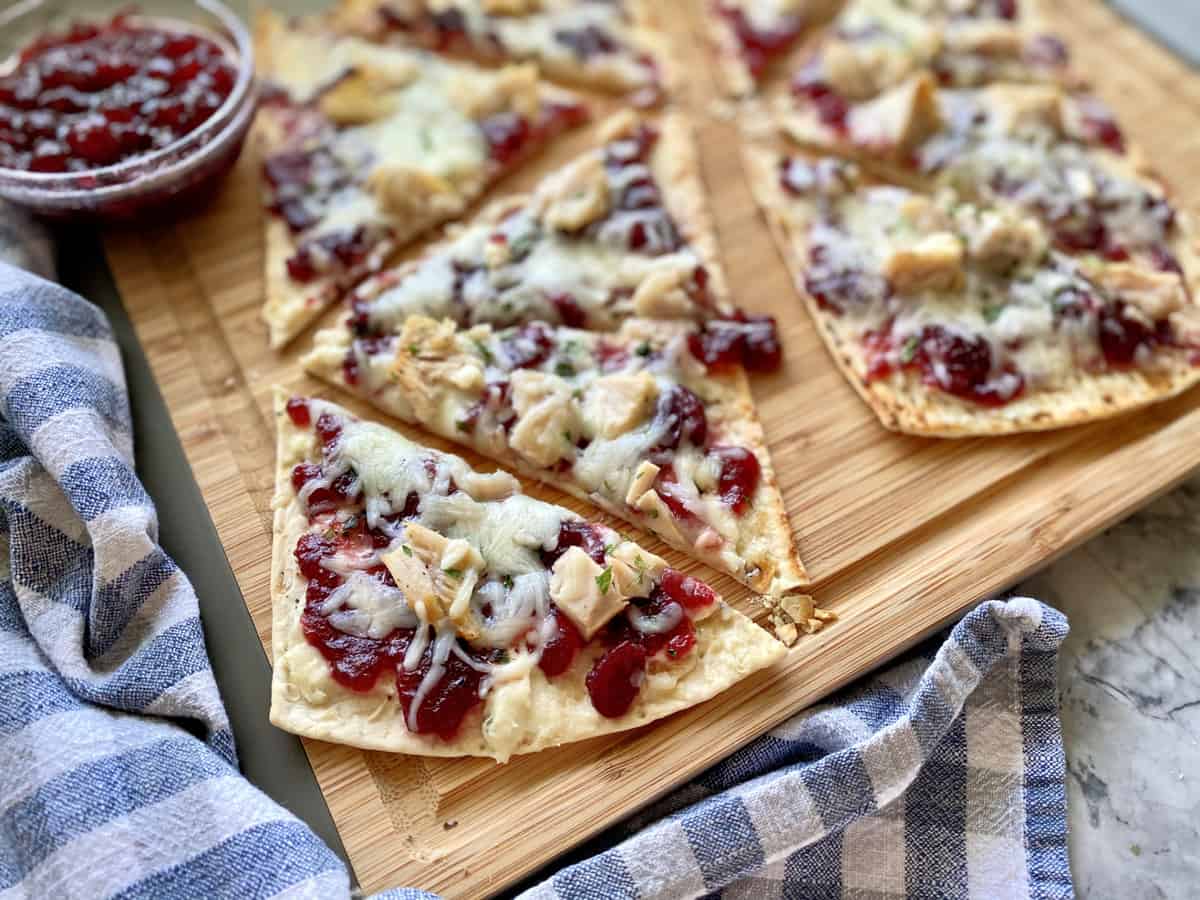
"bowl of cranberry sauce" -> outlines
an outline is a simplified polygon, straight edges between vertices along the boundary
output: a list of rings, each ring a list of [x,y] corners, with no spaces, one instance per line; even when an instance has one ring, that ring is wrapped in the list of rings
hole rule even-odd
[[[216,0],[149,0],[136,6],[49,0],[27,0],[0,13],[0,196],[48,217],[132,222],[156,213],[172,215],[205,201],[239,156],[257,101],[251,36],[235,14]]]

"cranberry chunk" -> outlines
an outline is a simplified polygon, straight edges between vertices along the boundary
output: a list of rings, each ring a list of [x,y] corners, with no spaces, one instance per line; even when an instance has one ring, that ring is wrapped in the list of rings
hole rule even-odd
[[[688,610],[700,610],[716,602],[717,598],[715,591],[702,581],[673,568],[667,568],[662,573],[658,589]]]
[[[327,412],[322,412],[316,421],[315,430],[324,448],[328,451],[342,434],[342,423],[334,414]]]
[[[541,552],[542,561],[547,568],[552,568],[555,563],[570,547],[580,547],[598,564],[603,565],[605,558],[605,547],[604,536],[596,526],[581,520],[564,519],[560,525],[558,539],[554,549]]]
[[[722,2],[717,5],[718,13],[727,20],[738,42],[743,60],[755,80],[760,79],[772,61],[784,54],[794,45],[803,30],[803,19],[790,16],[783,19],[773,28],[757,28],[740,6]]]
[[[605,718],[619,718],[629,710],[636,698],[645,675],[647,652],[642,646],[631,641],[623,641],[608,650],[595,664],[586,677],[586,685],[593,707]]]
[[[848,132],[849,105],[845,98],[834,89],[815,65],[810,64],[803,69],[792,82],[792,91],[794,96],[806,100],[813,105],[822,124],[841,136]]]
[[[443,674],[423,698],[414,715],[410,713],[423,680],[432,669],[432,640],[417,667],[411,672],[405,670],[402,665],[397,667],[396,680],[400,703],[405,713],[407,723],[417,734],[434,734],[444,740],[450,740],[457,734],[466,716],[482,702],[479,691],[483,675],[452,651],[445,663]],[[470,647],[462,647],[470,654]]]
[[[311,424],[311,418],[309,408],[307,401],[299,397],[291,397],[286,404],[286,412],[293,424],[297,427],[306,428]]]
[[[1098,337],[1101,349],[1108,364],[1115,368],[1127,368],[1135,364],[1139,349],[1143,347],[1152,348],[1158,343],[1158,333],[1139,320],[1129,316],[1126,305],[1119,301],[1102,308],[1099,314],[1099,326]]]
[[[711,371],[718,371],[740,365],[750,371],[766,372],[779,370],[782,360],[782,352],[779,341],[776,320],[770,316],[752,316],[739,309],[730,319],[711,320],[688,336],[689,351]]]
[[[535,367],[546,361],[550,356],[554,348],[554,341],[550,330],[544,323],[534,322],[523,326],[501,340],[501,344],[510,366],[515,369]]]
[[[553,604],[550,613],[555,625],[554,635],[545,643],[538,666],[549,679],[562,674],[570,668],[578,653],[585,643],[582,636],[572,621]]]
[[[662,429],[662,436],[650,453],[658,455],[677,449],[682,441],[687,441],[697,446],[703,446],[707,435],[707,419],[702,403],[693,391],[681,385],[674,385],[670,390],[660,395],[654,418],[654,427]]]
[[[301,625],[307,641],[316,647],[329,664],[332,678],[343,686],[355,691],[364,692],[371,690],[384,672],[396,667],[401,660],[412,634],[411,630],[396,630],[383,639],[356,636],[339,631],[310,603],[301,615]]]
[[[920,369],[925,382],[946,392],[988,406],[1000,406],[1012,400],[1024,390],[1024,379],[1017,373],[1009,372],[993,373],[993,359],[990,347],[984,338],[977,336],[969,338],[937,326],[926,326],[911,344],[906,365]]]
[[[307,533],[300,537],[294,550],[294,554],[301,573],[307,579],[320,579],[333,574],[321,565],[322,560],[334,554],[335,550],[332,541],[319,534]]]
[[[525,147],[532,134],[529,121],[515,112],[505,111],[491,115],[480,121],[479,125],[483,133],[493,159],[501,165],[514,163]]]
[[[554,293],[549,298],[563,324],[572,328],[585,328],[587,324],[587,315],[572,295],[565,293]]]
[[[741,447],[714,447],[708,454],[719,461],[718,491],[722,502],[729,506],[737,516],[741,516],[746,512],[761,477],[761,467],[757,456],[748,449]]]

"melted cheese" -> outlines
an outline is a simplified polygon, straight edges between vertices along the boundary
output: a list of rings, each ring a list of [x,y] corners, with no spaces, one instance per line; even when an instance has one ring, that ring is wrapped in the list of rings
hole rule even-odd
[[[402,592],[361,571],[353,571],[348,578],[332,592],[320,606],[321,613],[329,617],[330,623],[339,630],[350,634],[377,639],[383,638],[397,628],[415,628],[418,623],[417,617],[407,604]],[[350,608],[340,610],[343,605]]]

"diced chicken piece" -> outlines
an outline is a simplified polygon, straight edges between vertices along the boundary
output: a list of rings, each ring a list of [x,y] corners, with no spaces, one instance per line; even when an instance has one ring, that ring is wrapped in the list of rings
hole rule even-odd
[[[402,545],[380,557],[409,604],[423,621],[433,624],[447,617],[455,624],[458,632],[469,639],[478,636],[479,631],[469,605],[479,575],[486,565],[477,549],[461,538],[449,539],[415,522],[406,525]]]
[[[510,444],[517,453],[538,466],[547,467],[561,459],[573,455],[575,443],[582,433],[578,404],[572,394],[572,387],[560,376],[523,369],[513,373],[511,380],[513,405],[518,417],[510,435]]]
[[[609,183],[603,160],[599,155],[588,155],[562,173],[549,184],[546,191],[547,204],[544,215],[545,220],[551,227],[564,232],[574,232],[605,216],[609,210]]]
[[[1064,126],[1062,92],[1054,86],[1005,84],[992,86],[984,89],[989,98],[988,108],[992,111],[991,128],[1000,134],[1020,134],[1048,130],[1056,134],[1062,134]]]
[[[676,523],[674,515],[666,504],[654,489],[650,489],[643,493],[632,506],[649,518],[652,523],[653,530],[666,540],[674,542],[682,542],[684,538]]]
[[[926,233],[952,230],[955,226],[952,217],[934,199],[922,194],[911,194],[903,200],[900,206],[900,213],[903,218],[914,226],[919,232]]]
[[[1143,314],[1150,324],[1166,319],[1173,313],[1183,309],[1187,303],[1187,295],[1183,281],[1177,273],[1157,271],[1146,267],[1128,263],[1116,263],[1103,266],[1094,276],[1094,280],[1109,296],[1123,301]]]
[[[627,600],[616,586],[612,572],[597,564],[581,547],[570,547],[553,565],[550,582],[550,596],[556,605],[579,629],[585,640],[589,640],[600,628],[626,607]]]
[[[354,68],[321,93],[317,104],[321,112],[336,124],[343,126],[363,125],[386,117],[395,111],[395,97],[390,93],[391,89],[402,86],[419,74],[413,65],[400,72],[393,73],[364,65]]]
[[[957,53],[972,53],[995,58],[1019,58],[1023,52],[1024,40],[1022,29],[1012,24],[996,20],[985,20],[981,21],[964,21],[946,30],[945,41],[948,50]]]
[[[683,287],[691,276],[691,270],[675,267],[661,267],[653,270],[639,283],[632,297],[632,304],[635,315],[645,318],[659,318],[668,319],[685,318],[694,312],[694,304]]]
[[[645,420],[652,410],[658,391],[654,377],[648,372],[640,371],[635,373],[612,374],[599,377],[588,386],[583,396],[582,407],[583,423],[588,434],[611,439],[626,433]]]
[[[647,460],[644,460],[638,464],[624,501],[631,506],[636,506],[637,502],[645,492],[651,489],[660,471],[660,467]]]
[[[858,107],[851,115],[851,127],[857,142],[888,149],[896,156],[904,157],[943,126],[936,82],[930,74],[924,73],[880,95],[875,99]]]
[[[1022,262],[1040,259],[1046,252],[1049,242],[1044,229],[1036,219],[1022,215],[1011,209],[985,211],[968,232],[968,249],[971,257],[986,265],[1001,269]]]
[[[1171,313],[1168,317],[1169,323],[1180,342],[1189,346],[1200,346],[1200,309],[1193,304],[1188,304],[1183,308]]]
[[[482,80],[471,74],[460,77],[450,84],[451,101],[467,116],[477,120],[502,111],[512,111],[532,121],[537,117],[541,107],[541,98],[537,68],[534,64],[508,65],[495,74],[494,78]]]
[[[483,363],[475,354],[461,350],[457,341],[454,323],[449,320],[440,322],[424,316],[410,316],[405,322],[399,338],[393,369],[393,374],[419,418],[427,421],[436,417],[445,398],[445,386],[471,393],[482,390],[484,383]]]
[[[614,585],[623,597],[647,596],[652,584],[666,567],[666,563],[662,558],[643,550],[632,542],[621,542],[607,557],[612,569]]]
[[[860,102],[874,97],[889,86],[896,84],[908,76],[917,62],[916,57],[893,45],[887,44],[833,40],[823,48],[821,62],[826,78],[833,89],[840,95],[851,101]]]
[[[598,137],[601,142],[606,143],[618,140],[632,135],[641,123],[640,117],[631,109],[626,108],[612,115],[601,124]]]
[[[520,488],[519,482],[509,473],[498,470],[492,473],[480,473],[467,468],[464,472],[455,474],[455,483],[475,500],[482,501],[500,500],[519,492]]]
[[[385,162],[375,167],[367,177],[366,187],[374,196],[381,209],[395,218],[408,218],[426,216],[432,212],[450,214],[456,213],[462,207],[462,199],[447,179],[403,165],[391,164]]]
[[[483,9],[488,14],[508,16],[515,16],[526,15],[538,11],[541,7],[541,0],[482,0]]]
[[[963,276],[963,244],[957,236],[948,232],[940,232],[928,236],[911,246],[893,249],[886,257],[883,264],[883,273],[895,290],[904,293],[914,293],[926,290],[952,290],[960,284]]]

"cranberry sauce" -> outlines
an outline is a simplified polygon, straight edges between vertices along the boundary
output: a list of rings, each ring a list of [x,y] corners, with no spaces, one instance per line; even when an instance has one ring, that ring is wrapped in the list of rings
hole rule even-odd
[[[611,185],[619,187],[612,200],[608,220],[619,219],[626,227],[623,232],[626,249],[651,256],[663,255],[680,249],[684,242],[672,217],[663,205],[662,195],[649,165],[651,153],[659,137],[658,131],[649,124],[641,124],[631,136],[608,143],[605,148],[605,165]],[[589,233],[610,234],[609,221],[603,220],[588,226]],[[705,285],[702,281],[695,288],[702,291]]]
[[[585,123],[590,115],[587,107],[581,103],[559,102],[549,102],[543,104],[536,120],[532,121],[512,111],[497,112],[480,120],[479,124],[493,161],[501,167],[509,167],[525,156],[536,146],[565,131]]]
[[[920,333],[909,338],[899,350],[899,368],[919,372],[925,384],[961,398],[986,406],[1002,406],[1021,395],[1025,387],[1024,377],[1020,373],[1007,369],[996,371],[990,346],[982,336],[966,337],[937,325],[926,325]],[[869,355],[869,379],[884,377],[895,370],[885,355],[894,349],[891,336],[882,332],[867,335],[864,341]]]
[[[727,21],[737,40],[743,61],[755,80],[761,79],[770,65],[795,45],[803,30],[803,21],[796,17],[786,17],[770,28],[756,26],[741,7],[728,2],[717,2],[716,11]]]
[[[711,319],[687,337],[690,353],[703,363],[709,371],[725,371],[740,366],[752,372],[776,372],[783,362],[776,321],[773,316],[752,316],[738,309],[729,319]]]
[[[0,166],[38,172],[74,172],[107,166],[166,147],[200,126],[222,106],[236,83],[237,69],[214,40],[188,31],[170,31],[138,24],[128,16],[118,15],[102,25],[78,23],[65,32],[44,35],[22,51],[16,71],[0,79]]]

